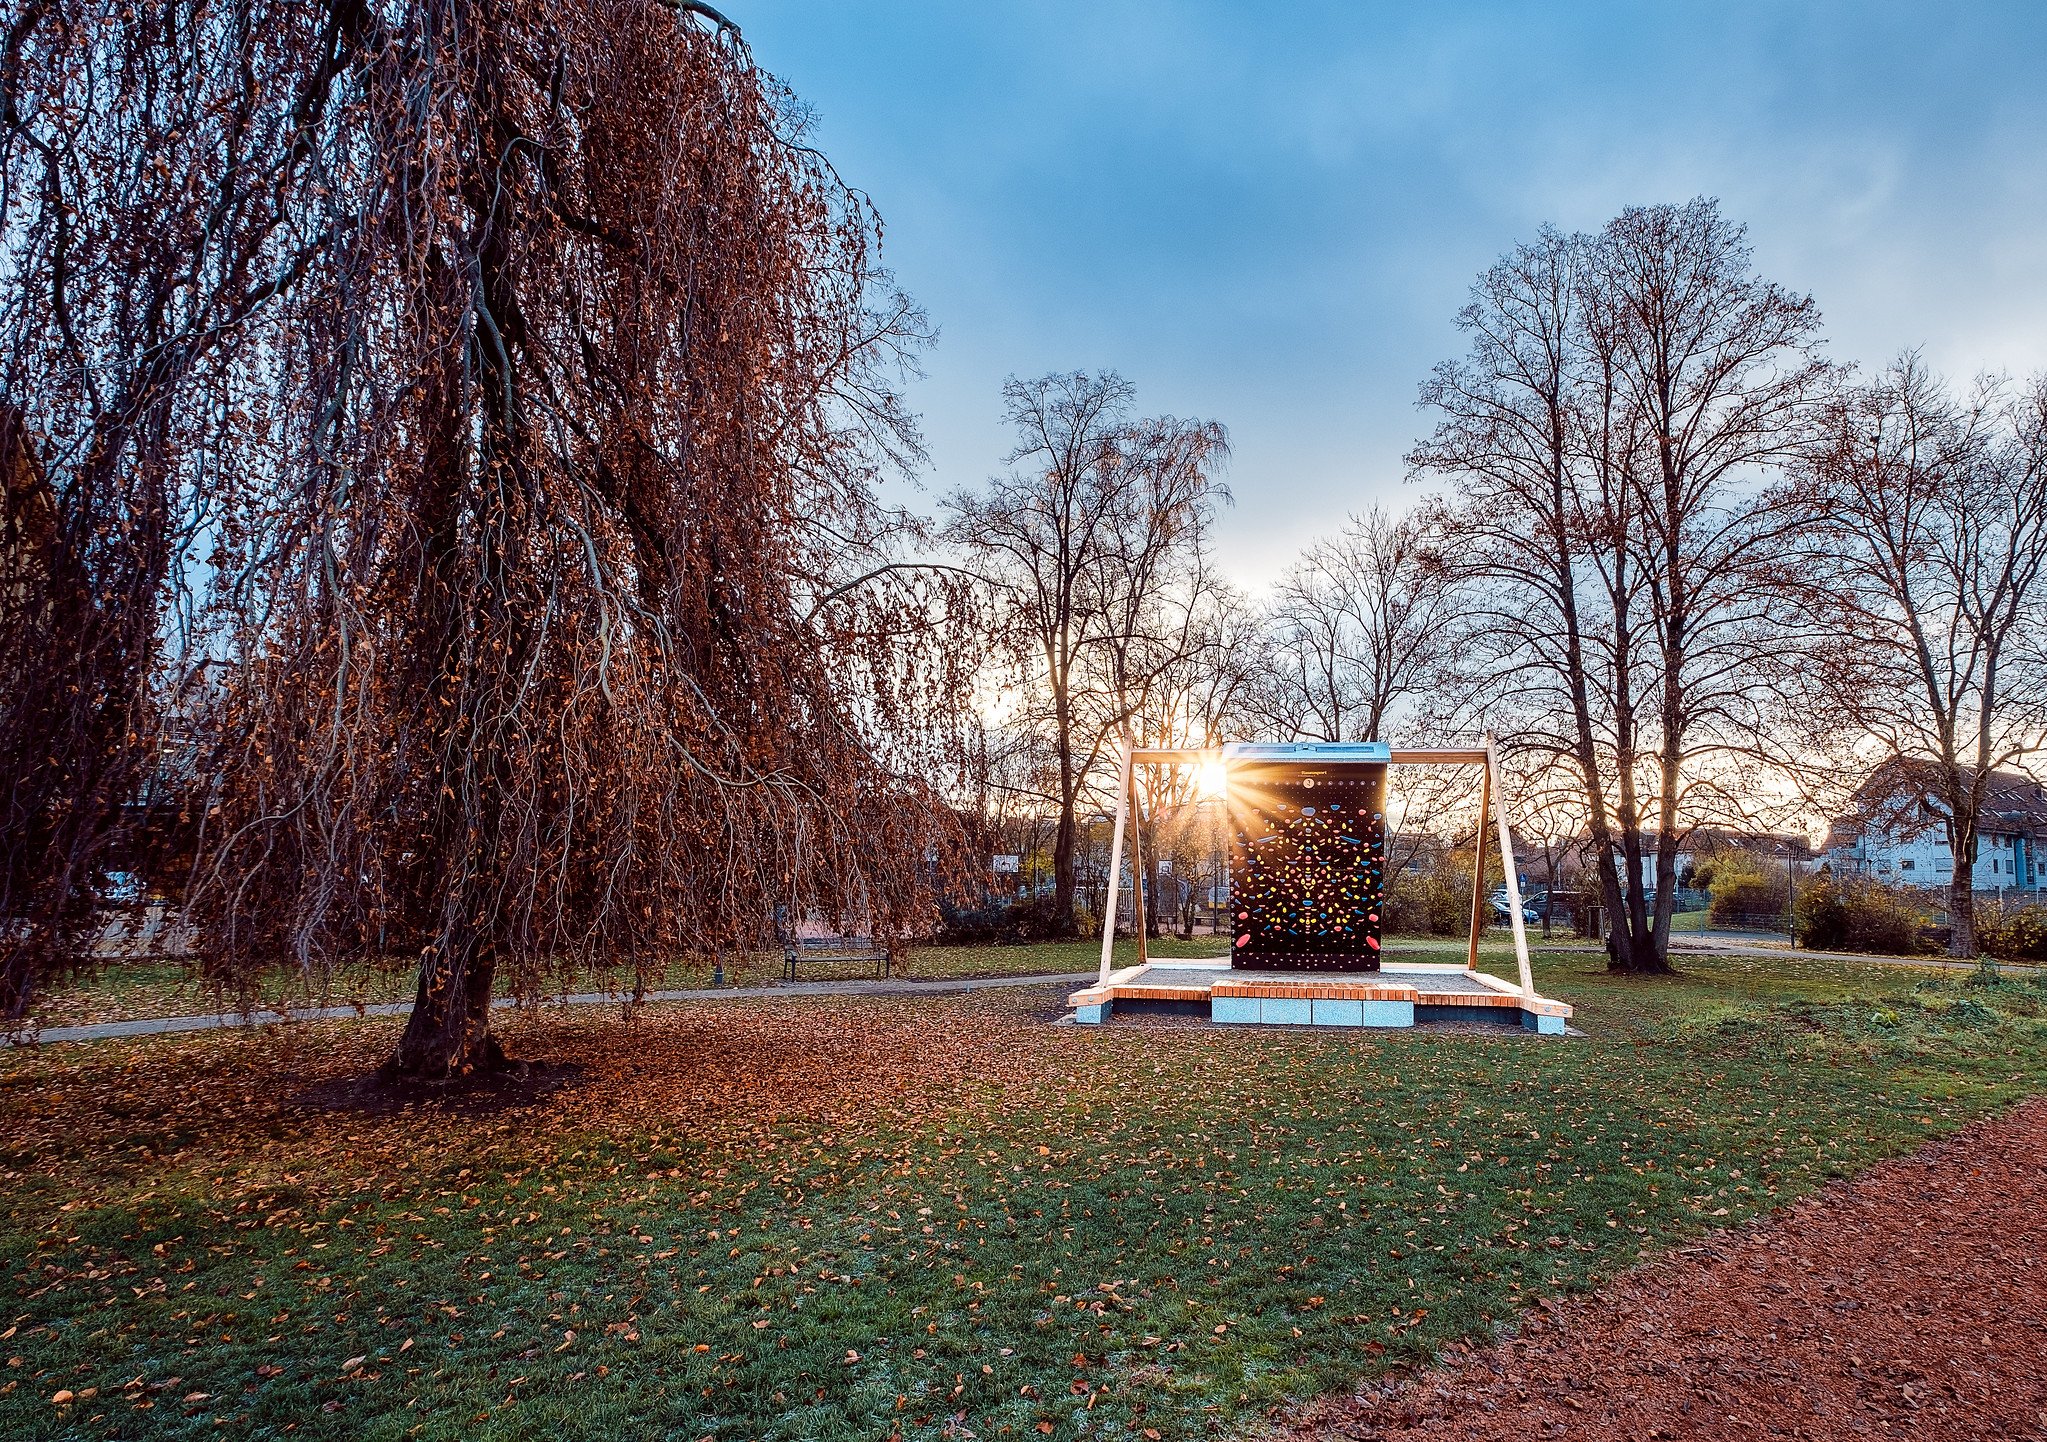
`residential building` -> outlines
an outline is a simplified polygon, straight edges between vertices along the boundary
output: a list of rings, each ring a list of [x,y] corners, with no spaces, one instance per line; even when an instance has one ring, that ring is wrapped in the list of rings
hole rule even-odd
[[[1948,837],[1945,805],[1933,794],[1931,768],[1923,763],[1899,761],[1877,768],[1856,792],[1850,812],[1834,821],[1825,845],[1825,861],[1836,874],[1869,876],[1892,884],[1945,889],[1955,880],[1956,862]],[[2047,891],[2047,788],[2023,773],[1999,769],[1990,774],[1979,824],[1977,857],[1971,878],[1977,892]]]

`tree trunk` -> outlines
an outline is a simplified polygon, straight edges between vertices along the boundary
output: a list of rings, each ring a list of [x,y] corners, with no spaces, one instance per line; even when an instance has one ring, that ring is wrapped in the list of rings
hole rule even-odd
[[[1958,880],[1951,886],[1950,907],[1951,931],[1949,945],[1949,955],[1958,959],[1974,959],[1978,951],[1974,910],[1973,877],[1967,880]]]
[[[507,1064],[506,1056],[490,1028],[490,1012],[496,961],[487,946],[477,947],[465,962],[433,944],[423,954],[413,1010],[395,1053],[387,1067],[390,1073],[410,1079],[438,1081],[499,1070]]]
[[[1978,951],[1974,902],[1974,872],[1976,863],[1977,837],[1975,825],[1971,824],[1959,829],[1951,849],[1955,859],[1949,899],[1950,924],[1949,955],[1957,959],[1974,959]]]
[[[1051,936],[1060,939],[1070,939],[1078,935],[1079,930],[1075,914],[1075,875],[1076,821],[1072,800],[1062,800],[1062,807],[1055,830],[1053,853],[1054,887],[1053,912],[1050,925]]]

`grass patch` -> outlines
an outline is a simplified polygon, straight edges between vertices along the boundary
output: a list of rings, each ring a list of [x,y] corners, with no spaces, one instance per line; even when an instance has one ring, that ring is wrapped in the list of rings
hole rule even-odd
[[[412,999],[416,976],[409,963],[323,974],[278,967],[261,976],[251,997],[241,999],[210,984],[192,967],[173,962],[110,965],[63,983],[37,999],[33,1015],[39,1028],[161,1017],[208,1015],[248,1008],[257,1011],[406,1003]],[[895,975],[906,980],[929,980],[1093,972],[1100,962],[1098,940],[1009,946],[914,947],[898,955]],[[722,985],[737,989],[771,987],[782,983],[782,955],[773,951],[728,954]],[[630,992],[634,978],[625,972],[580,970],[549,977],[543,995]],[[711,988],[714,972],[708,957],[680,957],[646,981],[650,992]],[[1169,937],[1150,943],[1153,957],[1220,956],[1227,951],[1223,939],[1202,937],[1186,942]],[[802,981],[871,980],[871,963],[804,964]],[[1115,943],[1116,966],[1135,963],[1135,943],[1127,939]]]
[[[1787,958],[1686,958],[1678,979],[1609,977],[1596,952],[1540,953],[1538,984],[1577,1005],[1585,1041],[1441,1031],[1370,1035],[1132,1027],[1053,1028],[1058,989],[901,998],[787,998],[652,1007],[629,1023],[595,1008],[515,1019],[514,1051],[572,1065],[552,1091],[387,1106],[350,1087],[391,1045],[393,1021],[47,1048],[0,1057],[0,1436],[23,1437],[595,1438],[656,1435],[688,1438],[1204,1436],[1245,1429],[1270,1409],[1508,1324],[1535,1297],[1592,1286],[1661,1244],[1745,1218],[1999,1107],[2047,1075],[2047,988]]]
[[[109,966],[69,981],[38,998],[33,1017],[40,1028],[152,1018],[219,1014],[247,1008],[259,1012],[410,1002],[416,979],[410,964],[323,974],[278,967],[260,978],[252,995],[244,1000],[210,985],[193,968],[172,962]],[[1099,940],[1003,946],[913,947],[898,955],[895,976],[909,981],[1091,973],[1099,966]],[[750,952],[726,956],[723,985],[735,989],[774,987],[783,980],[780,952]],[[634,978],[620,971],[569,971],[548,980],[543,996],[596,993],[621,995],[631,991]],[[1467,945],[1461,940],[1388,937],[1385,955],[1391,961],[1457,962],[1464,959]],[[646,982],[649,992],[711,988],[714,973],[708,957],[680,957]],[[1149,943],[1149,954],[1156,959],[1224,956],[1227,939],[1203,936],[1184,941],[1169,936]],[[871,964],[804,965],[803,981],[871,980]],[[1514,954],[1506,931],[1494,928],[1481,943],[1482,963],[1511,968]],[[1128,966],[1138,959],[1134,940],[1116,942],[1113,965]]]

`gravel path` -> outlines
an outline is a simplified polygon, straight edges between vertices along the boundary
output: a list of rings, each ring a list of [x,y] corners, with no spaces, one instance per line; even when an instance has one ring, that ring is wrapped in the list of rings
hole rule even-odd
[[[1418,1442],[1491,1442],[1495,1439],[1709,1439],[1796,1438],[2047,1439],[2047,1107],[2038,1098],[1911,1156],[1879,1165],[1749,1229],[1671,1255],[1605,1290],[1532,1313],[1520,1336],[1381,1391],[1322,1405],[1302,1422],[1299,1435]]]
[[[718,1001],[807,996],[946,993],[993,988],[1061,984],[1076,985],[1096,979],[1096,971],[1078,973],[924,980],[865,980],[785,983],[769,986],[651,991],[644,994],[645,1002]],[[228,1013],[134,1020],[46,1028],[6,1037],[15,1045],[97,1040],[315,1020],[345,1019],[366,1016],[401,1016],[410,1013],[411,1001],[352,1006],[294,1009],[288,1012]],[[567,1005],[623,1004],[625,998],[618,994],[580,993],[546,999],[536,1004],[542,1008]],[[511,998],[498,998],[492,1005],[499,1009],[520,1005]]]

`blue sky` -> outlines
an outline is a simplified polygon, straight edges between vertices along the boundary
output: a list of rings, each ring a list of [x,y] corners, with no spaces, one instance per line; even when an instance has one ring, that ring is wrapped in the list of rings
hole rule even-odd
[[[1135,383],[1145,410],[1221,419],[1232,432],[1234,509],[1221,533],[1221,562],[1242,583],[1260,585],[1351,509],[1409,499],[1399,458],[1426,423],[1413,398],[1430,365],[1459,351],[1453,320],[1476,273],[1543,223],[1592,228],[1626,204],[1712,195],[1748,226],[1763,272],[1818,299],[1836,357],[1872,365],[1911,345],[1949,372],[2047,369],[2047,0],[2006,3],[1427,4],[1064,0],[728,0],[757,57],[815,109],[821,147],[884,215],[887,261],[942,332],[910,397],[923,418],[933,458],[913,505],[993,473],[1006,446],[998,390],[1007,375],[1114,367]]]

